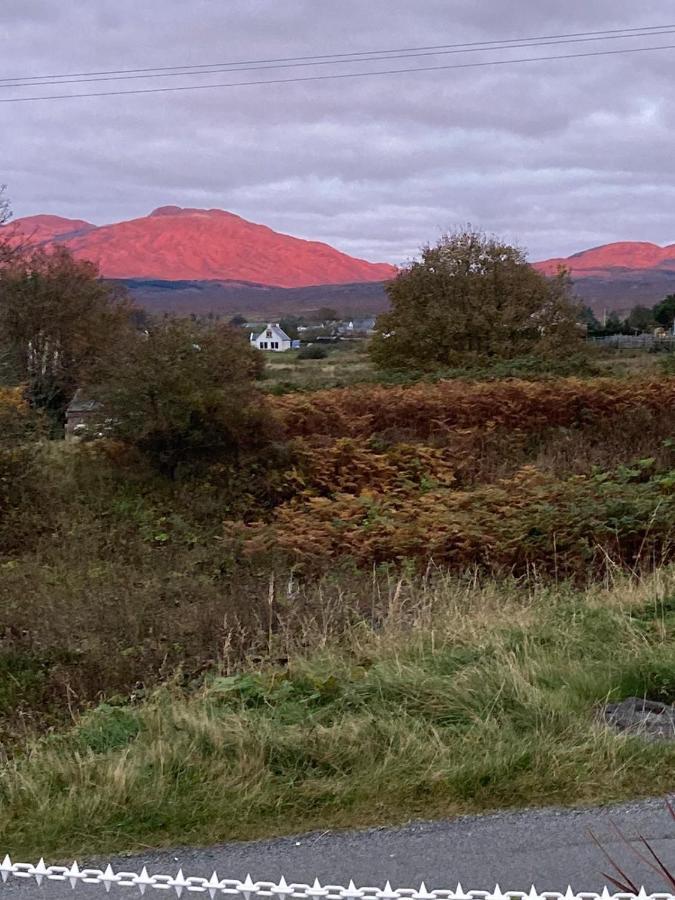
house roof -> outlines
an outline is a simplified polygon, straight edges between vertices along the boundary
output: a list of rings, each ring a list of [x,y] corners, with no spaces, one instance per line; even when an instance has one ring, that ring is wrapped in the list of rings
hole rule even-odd
[[[275,323],[268,323],[265,327],[257,336],[258,339],[263,333],[269,329],[271,329],[273,333],[275,338],[284,341],[291,341],[291,339],[279,325]]]
[[[86,396],[80,387],[73,397],[66,410],[66,413],[72,413],[91,412],[98,408],[100,405],[99,401]]]

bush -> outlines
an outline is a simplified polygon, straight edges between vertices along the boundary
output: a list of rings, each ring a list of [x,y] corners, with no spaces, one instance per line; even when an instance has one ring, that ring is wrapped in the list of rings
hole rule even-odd
[[[204,327],[187,320],[168,320],[155,325],[145,335],[137,335],[111,357],[102,361],[91,393],[101,401],[108,417],[108,433],[136,449],[163,474],[173,479],[180,469],[186,473],[205,463],[215,462],[236,464],[248,456],[266,455],[277,433],[274,417],[254,383],[263,363],[260,354],[248,346],[244,337],[229,326]]]
[[[296,358],[299,360],[314,360],[325,359],[328,355],[327,350],[323,347],[316,345],[310,345],[300,350]]]
[[[578,309],[573,301],[569,276],[562,270],[555,278],[548,278],[531,267],[522,251],[495,238],[465,229],[442,237],[436,245],[423,247],[421,256],[386,285],[391,308],[379,317],[370,348],[372,360],[380,368],[431,370],[441,367],[483,364],[495,360],[534,354],[541,356],[561,356],[582,349],[582,335],[576,321]]]

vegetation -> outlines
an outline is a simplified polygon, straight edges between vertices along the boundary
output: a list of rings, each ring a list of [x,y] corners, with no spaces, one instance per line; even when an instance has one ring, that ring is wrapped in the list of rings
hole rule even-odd
[[[153,325],[148,331],[131,335],[124,344],[103,355],[95,369],[90,391],[101,403],[108,420],[107,431],[126,445],[138,449],[160,472],[174,478],[180,466],[187,467],[208,461],[224,464],[238,460],[245,454],[259,454],[268,448],[274,437],[273,422],[253,382],[262,369],[262,357],[230,326],[203,327],[187,320],[165,320]]]
[[[88,262],[76,261],[67,250],[62,248],[48,254],[41,251],[17,253],[0,270],[0,364],[4,369],[4,380],[13,379],[24,384],[31,405],[46,410],[62,423],[66,406],[93,365],[105,352],[114,354],[131,332],[131,307],[117,288],[100,280],[95,266]]]
[[[386,286],[392,309],[379,317],[370,352],[376,364],[389,369],[432,369],[437,367],[472,364],[494,358],[512,358],[535,352],[541,355],[567,353],[581,347],[582,336],[577,324],[578,310],[572,300],[569,279],[564,270],[551,280],[528,265],[523,251],[470,229],[443,236],[436,245],[423,247],[422,256]]]
[[[299,351],[296,357],[298,360],[317,359],[325,359],[328,355],[326,348],[318,345],[311,345]]]
[[[667,786],[675,749],[611,732],[597,713],[604,700],[635,695],[675,701],[675,570],[675,380],[668,364],[642,355],[619,378],[603,353],[573,352],[579,339],[564,275],[550,283],[528,270],[519,251],[467,234],[448,239],[398,280],[399,314],[421,302],[423,328],[442,328],[453,350],[431,368],[411,351],[402,371],[376,370],[361,346],[335,347],[326,359],[255,352],[238,326],[169,319],[143,322],[84,265],[59,252],[47,257],[9,251],[0,278],[5,384],[0,395],[0,836],[16,853],[61,855],[210,840],[538,803],[602,801],[658,792]],[[53,423],[78,385],[98,402],[97,440],[55,441]],[[479,331],[461,312],[460,284],[476,304]],[[381,332],[374,354],[397,348]],[[554,337],[568,353],[552,353]]]
[[[653,308],[654,319],[663,327],[671,330],[675,324],[675,294],[670,294],[662,301]]]
[[[607,586],[575,591],[564,585],[548,587],[535,581],[496,584],[453,580],[433,572],[423,581],[400,579],[322,584],[283,603],[274,629],[267,633],[262,620],[257,652],[233,671],[225,665],[197,687],[170,684],[130,702],[114,697],[87,712],[69,729],[29,743],[29,752],[5,766],[0,791],[2,844],[29,858],[39,853],[60,856],[152,846],[201,843],[311,828],[371,823],[523,805],[607,801],[670,790],[675,747],[614,734],[600,722],[596,710],[604,701],[634,695],[669,700],[675,698],[672,570],[641,581],[618,578]],[[230,622],[230,641],[239,634]]]

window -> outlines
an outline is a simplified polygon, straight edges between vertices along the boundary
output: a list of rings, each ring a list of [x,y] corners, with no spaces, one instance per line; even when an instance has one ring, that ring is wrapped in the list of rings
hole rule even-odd
[[[260,348],[266,350],[267,348],[267,342],[265,341],[261,341],[260,344]]]
[[[272,331],[271,329],[267,329],[266,332],[266,338],[271,338],[272,336]]]

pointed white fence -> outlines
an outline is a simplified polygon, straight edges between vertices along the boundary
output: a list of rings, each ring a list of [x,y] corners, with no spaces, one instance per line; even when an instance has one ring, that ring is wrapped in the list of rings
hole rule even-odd
[[[42,858],[36,865],[29,863],[13,863],[7,855],[0,866],[0,876],[4,884],[11,877],[22,879],[34,879],[39,886],[45,881],[68,882],[73,889],[79,884],[101,884],[108,893],[113,886],[138,888],[142,895],[149,888],[164,890],[174,890],[179,898],[183,892],[208,893],[213,900],[217,894],[250,900],[274,898],[274,900],[636,900],[675,900],[675,895],[664,893],[647,894],[642,888],[638,894],[612,893],[605,887],[602,893],[590,892],[574,893],[570,886],[565,893],[550,891],[538,892],[534,886],[528,891],[502,891],[498,884],[493,891],[475,890],[465,891],[460,883],[454,890],[444,889],[428,891],[423,881],[419,889],[409,888],[393,889],[388,881],[384,889],[373,887],[356,887],[353,881],[346,887],[334,885],[321,885],[317,878],[312,885],[301,883],[287,883],[283,876],[279,882],[260,881],[254,882],[249,874],[243,882],[237,879],[222,879],[214,872],[210,878],[195,876],[185,877],[181,868],[176,875],[149,874],[145,866],[140,873],[125,871],[115,872],[110,864],[105,869],[91,868],[80,868],[76,861],[70,866],[47,866]]]

